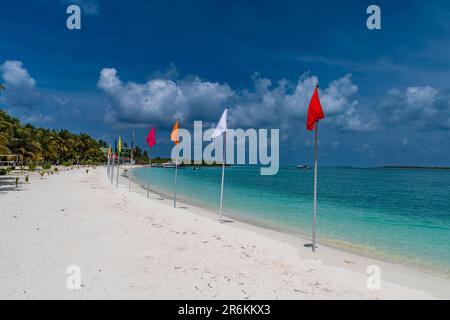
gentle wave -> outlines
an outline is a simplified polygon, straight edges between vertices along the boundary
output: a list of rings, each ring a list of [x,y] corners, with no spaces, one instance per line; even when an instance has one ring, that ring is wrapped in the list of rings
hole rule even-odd
[[[367,256],[408,264],[420,269],[446,276],[450,276],[450,173],[423,170],[417,171],[411,170],[334,168],[320,168],[319,173],[318,198],[318,234],[321,241],[332,246]],[[258,167],[227,167],[225,177],[224,212],[235,219],[284,232],[309,236],[312,222],[312,171],[298,170],[294,168],[284,168],[275,176],[260,176]],[[217,210],[220,187],[220,168],[202,168],[196,171],[186,168],[178,171],[178,194],[183,200],[210,210]],[[174,169],[151,168],[151,189],[168,197],[172,197]],[[147,184],[147,168],[135,168],[132,175],[145,188]]]

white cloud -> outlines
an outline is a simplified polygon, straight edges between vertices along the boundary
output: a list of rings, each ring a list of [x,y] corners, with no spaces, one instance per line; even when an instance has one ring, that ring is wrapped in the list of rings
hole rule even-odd
[[[204,81],[194,77],[176,82],[164,79],[156,79],[140,84],[133,82],[123,83],[118,76],[116,69],[106,68],[101,71],[98,86],[106,93],[110,107],[108,118],[114,121],[138,124],[160,123],[166,125],[178,118],[183,122],[201,119],[205,121],[216,121],[217,114],[221,112],[234,93],[228,85]]]
[[[58,96],[54,96],[53,98],[57,104],[57,105],[62,106],[66,106],[69,101],[66,97]]]
[[[27,70],[23,67],[23,63],[20,61],[6,60],[0,67],[1,75],[5,83],[6,90],[2,91],[2,99],[7,106],[23,108],[29,108],[37,106],[40,102],[41,98],[36,89],[36,81],[32,78]]]
[[[8,60],[3,63],[0,68],[2,72],[2,77],[8,84],[16,86],[21,86],[25,87],[34,88],[36,84],[35,80],[30,76],[27,70],[23,67],[23,63],[20,61],[14,61]]]
[[[21,123],[43,124],[54,121],[53,120],[53,117],[39,113],[38,114],[26,115],[20,117]]]
[[[317,77],[304,74],[295,83],[284,79],[275,82],[256,73],[252,76],[253,88],[236,91],[231,89],[227,84],[205,81],[194,75],[183,80],[172,80],[165,78],[152,79],[144,83],[122,82],[117,74],[117,70],[105,68],[101,71],[98,86],[106,93],[110,107],[107,117],[109,121],[132,124],[160,124],[167,126],[178,117],[184,123],[196,120],[202,120],[206,122],[216,122],[225,107],[230,107],[230,127],[275,127],[286,131],[303,124],[312,92],[318,81]],[[351,75],[349,74],[341,78],[333,81],[327,86],[321,86],[320,97],[325,114],[325,123],[341,132],[373,132],[385,127],[402,124],[420,128],[450,128],[450,92],[441,92],[431,87],[409,87],[404,91],[390,90],[373,109],[361,107],[357,99],[358,86],[352,82]]]
[[[216,122],[224,107],[230,107],[230,127],[274,127],[286,129],[299,125],[299,121],[305,121],[308,105],[313,91],[318,81],[317,77],[303,74],[295,84],[283,78],[274,85],[270,79],[264,78],[257,73],[252,76],[253,84],[253,90],[234,91],[227,84],[205,81],[195,76],[183,80],[157,79],[150,80],[145,83],[122,82],[114,68],[104,68],[100,73],[98,86],[106,93],[110,107],[106,119],[113,122],[139,124],[159,123],[166,126],[177,118],[186,123],[195,120],[202,120],[208,122]],[[341,78],[331,82],[320,94],[327,121],[339,129],[345,131],[370,131],[377,127],[374,120],[367,121],[361,118],[358,108],[358,102],[353,98],[358,91],[358,87],[352,83],[351,75],[347,75]]]
[[[295,84],[283,79],[278,82],[276,86],[272,86],[271,80],[262,78],[257,74],[253,77],[255,90],[253,92],[245,91],[237,94],[238,98],[230,118],[237,125],[251,126],[272,125],[283,127],[298,126],[299,121],[304,121],[313,90],[318,82],[318,78],[304,73]],[[350,74],[331,82],[328,86],[321,89],[320,98],[325,114],[325,120],[342,131],[373,131],[378,126],[373,118],[363,119],[358,108],[358,102],[354,97],[358,91],[358,87],[352,82]]]
[[[344,112],[335,116],[334,122],[341,131],[354,132],[373,132],[379,129],[379,120],[374,114],[366,112],[367,114],[363,120],[362,116],[357,107],[358,103],[357,101],[352,101],[351,105],[347,105]]]
[[[334,81],[325,89],[324,94],[321,98],[321,101],[323,105],[327,106],[327,111],[332,114],[340,113],[347,110],[349,106],[354,106],[356,101],[351,101],[351,99],[358,91],[358,87],[352,83],[351,77],[350,73],[342,78]]]
[[[382,98],[377,108],[378,117],[383,120],[386,126],[412,126],[422,130],[445,129],[450,129],[450,91],[440,91],[429,86],[421,87],[409,87],[403,91],[397,90],[391,90]]]
[[[293,83],[283,79],[279,81],[273,87],[271,79],[263,78],[257,73],[252,76],[254,87],[254,91],[245,90],[236,94],[236,98],[233,102],[233,109],[230,113],[230,121],[232,125],[248,127],[267,126],[276,126],[280,127],[287,122],[305,118],[307,107],[312,93],[318,81],[314,76],[310,77],[305,74],[300,77],[297,83]]]

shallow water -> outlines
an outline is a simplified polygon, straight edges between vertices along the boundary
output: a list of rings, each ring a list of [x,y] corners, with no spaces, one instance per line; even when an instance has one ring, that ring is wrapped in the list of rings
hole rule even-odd
[[[380,169],[332,168],[319,168],[318,189],[317,230],[319,240],[325,240],[330,244],[373,256],[406,263],[430,271],[450,276],[450,171],[436,170]],[[310,236],[312,227],[313,177],[313,170],[299,170],[293,167],[282,168],[276,176],[259,176],[259,168],[252,166],[226,167],[223,210],[228,216],[292,233]],[[178,193],[184,200],[217,211],[220,191],[221,168],[202,168],[200,170],[178,169]],[[174,169],[151,168],[151,189],[171,196],[173,192]],[[148,168],[134,168],[133,176],[143,185],[147,184]]]

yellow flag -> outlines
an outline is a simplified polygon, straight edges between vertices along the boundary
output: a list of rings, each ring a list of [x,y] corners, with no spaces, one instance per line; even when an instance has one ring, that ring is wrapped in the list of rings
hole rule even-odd
[[[122,147],[122,143],[120,135],[119,134],[118,141],[118,153],[121,153]]]
[[[112,146],[111,143],[108,149],[108,157],[111,157],[112,153]]]

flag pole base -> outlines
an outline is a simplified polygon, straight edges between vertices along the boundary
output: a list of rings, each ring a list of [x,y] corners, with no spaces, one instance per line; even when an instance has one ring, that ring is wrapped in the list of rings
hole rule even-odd
[[[303,245],[305,246],[303,247],[307,248],[311,248],[313,253],[314,252],[315,252],[318,247],[316,243],[315,245],[311,243],[308,243]]]

